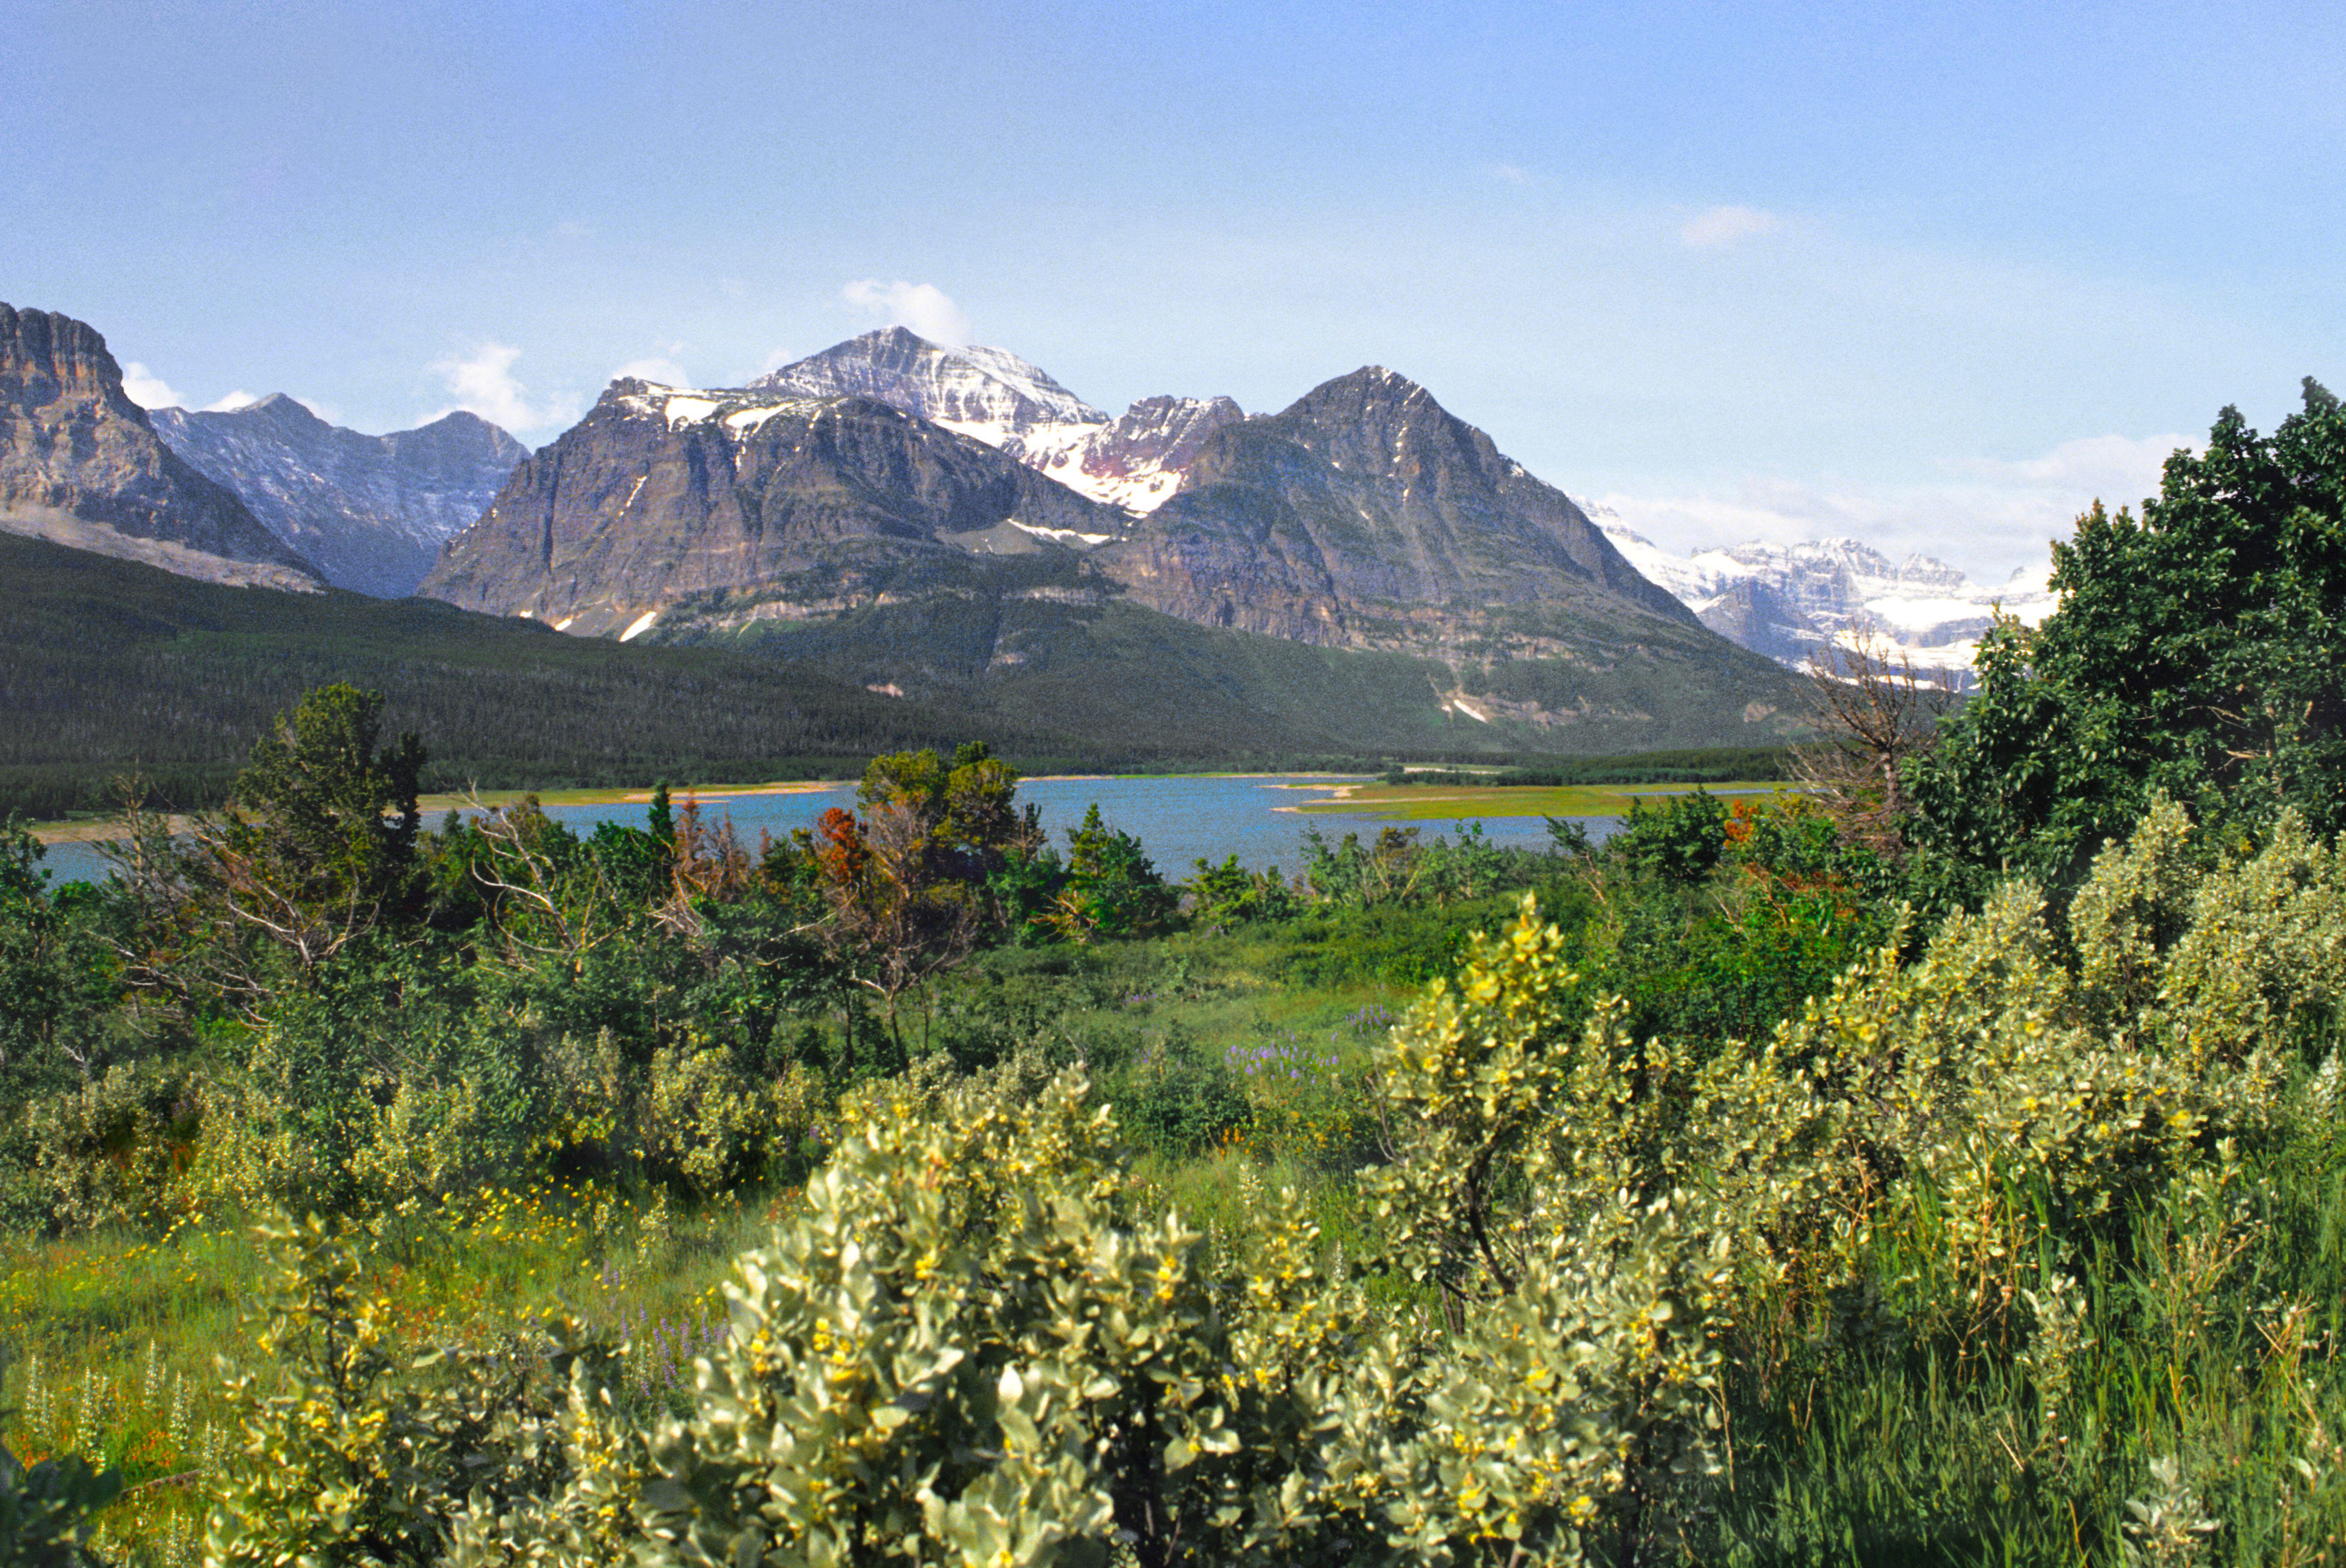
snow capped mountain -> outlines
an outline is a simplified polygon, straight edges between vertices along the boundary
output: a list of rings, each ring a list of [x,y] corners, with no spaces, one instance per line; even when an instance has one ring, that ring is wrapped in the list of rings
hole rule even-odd
[[[2054,607],[2046,566],[2020,568],[2000,586],[1974,585],[1956,568],[1920,554],[1897,563],[1855,539],[1824,539],[1781,546],[1755,542],[1678,556],[1630,530],[1607,508],[1583,502],[1583,508],[1639,573],[1673,593],[1715,631],[1789,665],[1799,666],[1824,643],[1851,644],[1868,632],[1922,668],[1967,672],[1997,608],[2033,626]]]
[[[449,542],[420,591],[465,607],[534,617],[563,631],[631,639],[685,622],[736,629],[754,620],[829,616],[859,605],[945,602],[976,584],[1012,583],[1013,591],[1097,593],[1088,550],[1115,539],[1126,515],[1077,496],[998,450],[866,396],[808,394],[785,389],[689,389],[626,378],[613,382],[580,423],[516,466],[478,522]]]
[[[1196,399],[1153,397],[1136,402],[1117,420],[1084,402],[1038,367],[1004,350],[981,346],[947,348],[897,327],[863,334],[760,378],[746,390],[824,397],[853,394],[873,399],[993,446],[1087,497],[1140,515],[1152,511],[1178,491],[1182,469],[1212,433],[1246,416],[1229,398]]]
[[[1247,417],[1236,402],[1226,397],[1200,399],[1158,396],[1137,401],[1123,416],[1104,427],[1088,427],[1080,441],[1040,454],[1040,461],[1027,459],[1049,476],[1091,498],[1142,515],[1152,512],[1177,493],[1188,463],[1213,433]]]
[[[979,346],[951,348],[931,342],[898,326],[861,335],[752,381],[751,391],[790,392],[817,397],[852,395],[872,398],[999,448],[1046,433],[1073,432],[1107,425],[1110,416],[1085,402],[1037,367],[1005,351]]]
[[[630,378],[612,382],[597,406],[612,408],[627,417],[653,420],[673,433],[698,426],[709,426],[736,450],[769,420],[780,416],[803,417],[813,413],[829,396],[870,394],[808,393],[758,385],[746,389],[698,389],[666,385]]]

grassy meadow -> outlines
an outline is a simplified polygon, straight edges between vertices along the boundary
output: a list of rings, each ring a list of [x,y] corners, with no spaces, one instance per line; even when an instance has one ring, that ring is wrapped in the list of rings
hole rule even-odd
[[[1772,780],[1729,780],[1699,786],[1581,784],[1556,786],[1506,785],[1464,788],[1376,782],[1338,787],[1328,798],[1299,805],[1292,809],[1312,817],[1362,814],[1387,820],[1447,822],[1464,819],[1546,816],[1574,818],[1627,815],[1637,806],[1651,808],[1698,788],[1721,798],[1775,797],[1791,787]]]
[[[1413,931],[1359,964],[1337,963],[1328,983],[1270,978],[1321,959],[1315,942],[1256,928],[1205,936],[1181,934],[1076,952],[990,952],[938,991],[913,1023],[929,1052],[982,1059],[1000,1049],[1005,1028],[1031,1029],[1056,1059],[1105,1063],[1133,1103],[1148,1148],[1130,1176],[1147,1207],[1182,1213],[1226,1247],[1254,1227],[1260,1192],[1287,1186],[1307,1194],[1332,1241],[1362,1248],[1371,1227],[1348,1176],[1373,1139],[1365,1121],[1372,1052],[1419,989],[1373,972],[1443,962],[1454,940],[1443,928]],[[237,1441],[235,1414],[223,1399],[218,1359],[266,1368],[254,1334],[281,1261],[254,1236],[256,1215],[224,1205],[63,1236],[0,1239],[0,1341],[12,1356],[0,1383],[0,1441],[27,1463],[77,1453],[122,1472],[129,1489],[100,1516],[100,1549],[168,1568],[196,1563],[208,1476],[217,1475]],[[520,1339],[551,1312],[565,1312],[627,1344],[622,1396],[648,1415],[688,1405],[693,1358],[710,1352],[728,1322],[721,1289],[741,1248],[760,1244],[802,1203],[798,1184],[753,1184],[712,1198],[689,1199],[622,1182],[546,1178],[449,1195],[426,1215],[375,1218],[359,1240],[370,1288],[385,1298],[403,1342],[488,1348]]]

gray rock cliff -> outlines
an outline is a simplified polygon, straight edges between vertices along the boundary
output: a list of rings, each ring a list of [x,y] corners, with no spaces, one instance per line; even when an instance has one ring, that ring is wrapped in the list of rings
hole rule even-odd
[[[143,411],[123,391],[120,370],[97,330],[62,314],[0,306],[0,528],[216,581],[315,588],[320,575],[309,561],[270,532],[234,494],[187,463],[158,437]]]
[[[1112,536],[1123,515],[1085,500],[989,446],[867,398],[801,396],[771,390],[703,391],[616,382],[581,423],[517,468],[480,522],[451,541],[421,591],[469,608],[531,616],[572,632],[639,634],[689,600],[697,614],[801,614],[957,576],[987,556],[1066,555]]]
[[[1478,635],[1494,611],[1514,607],[1636,616],[1688,627],[1695,618],[1674,596],[1639,575],[1569,498],[1498,453],[1488,435],[1450,414],[1421,386],[1383,368],[1369,367],[1322,384],[1276,416],[1227,423],[1210,434],[1185,466],[1180,490],[1100,556],[1100,564],[1140,601],[1181,617],[1333,646],[1398,647]]]

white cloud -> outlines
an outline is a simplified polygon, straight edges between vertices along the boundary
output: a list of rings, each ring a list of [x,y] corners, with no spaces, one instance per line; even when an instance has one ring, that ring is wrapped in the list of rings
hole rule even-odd
[[[1773,213],[1740,205],[1727,205],[1709,208],[1685,221],[1678,230],[1684,244],[1695,249],[1719,249],[1783,228],[1783,219]]]
[[[1486,172],[1490,178],[1515,186],[1527,188],[1545,183],[1543,176],[1523,167],[1504,163],[1490,166]]]
[[[2113,510],[2157,493],[2161,467],[2172,450],[2195,444],[2179,434],[2135,439],[2113,434],[2064,442],[2039,457],[2017,461],[1964,459],[1942,463],[1949,477],[1942,482],[1902,484],[1811,483],[1760,475],[1717,487],[1671,494],[1614,493],[1594,498],[1629,527],[1670,548],[1688,553],[1757,540],[1780,545],[1832,536],[1856,538],[1893,557],[1914,552],[1947,561],[1982,584],[1999,584],[2017,570],[2043,567],[2049,541],[2068,536],[2076,518],[2098,498]]]
[[[634,378],[668,386],[688,387],[693,385],[688,373],[680,361],[666,356],[655,356],[626,361],[612,372],[614,378]]]
[[[492,342],[480,345],[468,358],[451,357],[434,361],[427,369],[443,378],[455,401],[432,418],[456,410],[469,411],[512,432],[538,430],[569,422],[578,408],[576,398],[566,393],[551,393],[542,403],[530,400],[525,385],[514,376],[511,370],[522,352],[517,347]]]
[[[123,366],[123,389],[129,400],[143,408],[185,407],[183,397],[139,361],[129,361]]]
[[[852,307],[887,324],[903,327],[929,341],[952,347],[965,346],[970,341],[970,324],[963,309],[933,285],[899,280],[884,283],[872,278],[849,282],[842,290],[842,298]]]
[[[249,406],[260,401],[259,396],[239,389],[205,406],[204,412],[230,412]]]
[[[695,385],[680,359],[687,346],[679,341],[659,344],[656,352],[627,361],[613,372],[614,377],[630,377],[668,386],[690,386]]]
[[[2182,434],[2165,434],[2137,440],[2112,434],[2065,441],[2039,458],[2011,463],[1978,458],[1952,465],[1957,470],[1994,481],[2096,492],[2112,509],[2157,493],[2165,461],[2177,448],[2197,448],[2199,443]]]

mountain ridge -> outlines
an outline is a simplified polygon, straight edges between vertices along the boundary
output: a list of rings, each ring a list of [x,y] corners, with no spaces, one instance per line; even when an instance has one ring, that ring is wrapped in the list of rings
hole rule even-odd
[[[527,450],[500,427],[468,412],[455,411],[413,429],[372,436],[331,423],[296,399],[280,392],[232,410],[157,409],[148,414],[158,435],[199,471],[234,492],[273,535],[314,563],[331,585],[384,598],[412,594],[433,566],[445,540],[477,520]]]
[[[1374,366],[1331,379],[1276,415],[1168,399],[1135,405],[1155,439],[1148,459],[1177,461],[1179,486],[1146,512],[1097,501],[1056,481],[1050,457],[1020,459],[1007,415],[1059,414],[1079,401],[1037,369],[996,351],[945,351],[902,332],[867,334],[739,389],[699,389],[616,381],[582,421],[520,466],[477,525],[452,540],[421,591],[471,608],[529,616],[570,632],[669,642],[734,638],[784,657],[814,658],[871,687],[974,703],[1035,682],[1046,667],[1079,682],[1081,660],[1052,639],[1110,658],[1146,643],[1191,645],[1150,617],[1356,655],[1402,657],[1413,674],[1375,698],[1442,723],[1493,727],[1474,748],[1747,743],[1785,734],[1799,699],[1782,669],[1709,632],[1672,596],[1645,580],[1560,491],[1535,479],[1412,381]],[[1085,404],[1086,440],[1116,427]],[[1218,643],[1196,668],[1239,654]],[[983,418],[930,421],[918,409]]]
[[[321,578],[312,564],[270,532],[234,493],[203,474],[172,451],[123,388],[122,372],[97,329],[66,315],[0,304],[0,529],[119,558],[138,560],[214,581],[297,588],[315,587]]]
[[[1668,589],[1714,630],[1791,667],[1803,667],[1820,649],[1867,641],[1878,650],[1967,683],[1980,640],[2000,612],[2032,626],[2055,607],[2048,566],[2018,568],[2003,585],[1982,586],[1948,564],[1916,552],[1897,562],[1853,537],[1819,538],[1786,545],[1756,541],[1678,555],[1637,534],[1606,507],[1585,505],[1617,547],[1650,579]]]
[[[684,389],[625,379],[613,383],[579,423],[519,465],[477,524],[452,539],[420,591],[472,608],[528,616],[583,635],[640,636],[681,605],[703,613],[813,613],[891,592],[911,591],[968,557],[1073,553],[1071,544],[1109,538],[1123,519],[991,447],[864,396],[813,396],[779,388]]]

